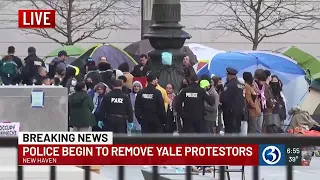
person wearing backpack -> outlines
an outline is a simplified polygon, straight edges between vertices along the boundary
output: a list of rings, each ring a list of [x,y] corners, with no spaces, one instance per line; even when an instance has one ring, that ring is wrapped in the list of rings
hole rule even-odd
[[[13,61],[12,57],[8,55],[3,58],[0,64],[1,71],[1,78],[4,85],[10,85],[14,84],[14,78],[15,78],[18,71],[17,68],[17,64]]]
[[[52,60],[52,61],[49,65],[49,70],[48,75],[51,79],[52,78],[55,76],[56,72],[65,72],[67,67],[67,66],[64,61],[65,61],[65,60],[68,56],[66,51],[63,50],[58,53],[58,57]]]

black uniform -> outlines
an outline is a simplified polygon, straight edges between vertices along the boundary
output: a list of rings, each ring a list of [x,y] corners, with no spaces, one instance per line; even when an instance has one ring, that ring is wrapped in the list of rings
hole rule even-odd
[[[243,116],[244,105],[243,86],[236,78],[229,80],[225,85],[224,90],[221,94],[220,97],[220,101],[222,104],[223,118],[225,126],[225,133],[240,133],[241,123]],[[228,67],[227,71],[230,72],[235,75],[238,72],[236,70],[229,68]]]
[[[126,133],[127,131],[127,127],[126,123],[127,119],[131,124],[133,120],[133,112],[131,102],[128,96],[125,94],[119,89],[115,89],[105,95],[101,103],[101,107],[100,110],[101,116],[99,117],[104,117],[104,124],[106,128],[107,131],[111,131],[115,133]]]
[[[138,92],[135,103],[135,114],[138,120],[141,125],[142,133],[159,133],[163,132],[163,124],[164,126],[166,120],[166,116],[164,104],[164,100],[163,99],[160,91],[156,89],[154,85],[150,84],[148,84],[148,86],[140,91]]]
[[[37,58],[36,54],[31,54],[25,58],[25,65],[22,69],[22,72],[23,84],[32,85],[32,79],[38,74],[38,70],[40,66],[45,67],[44,61],[38,57]]]
[[[204,115],[205,111],[204,102],[206,101],[209,105],[213,105],[214,103],[214,98],[206,93],[205,89],[201,88],[198,83],[194,82],[192,82],[188,87],[184,88],[181,92],[177,97],[176,106],[176,108],[178,115],[182,117],[183,121],[183,125],[182,132],[185,133],[203,133],[204,131]]]

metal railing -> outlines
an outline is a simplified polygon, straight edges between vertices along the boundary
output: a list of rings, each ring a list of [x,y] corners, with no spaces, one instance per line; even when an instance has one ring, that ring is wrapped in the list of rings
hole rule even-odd
[[[320,146],[320,138],[318,137],[299,136],[287,135],[252,135],[248,136],[230,135],[221,136],[203,135],[181,135],[177,136],[167,135],[160,134],[162,135],[149,135],[135,136],[119,135],[115,135],[113,140],[114,144],[152,144],[156,143],[161,144],[226,144],[281,144],[305,147],[312,146]],[[16,137],[0,137],[0,148],[17,147],[18,141]],[[125,166],[118,166],[118,180],[125,180]],[[286,180],[293,180],[293,166],[286,166]],[[152,180],[160,180],[159,174],[158,167],[153,166],[152,171]],[[56,173],[56,167],[51,165],[50,170],[50,180],[57,180]],[[17,166],[17,180],[23,180],[23,166]],[[191,166],[186,166],[185,180],[192,180]],[[84,180],[91,180],[90,173],[90,167],[85,166],[84,169]],[[225,175],[226,169],[222,165],[219,169],[219,180],[225,180]],[[253,180],[259,180],[259,166],[255,166],[253,169]]]

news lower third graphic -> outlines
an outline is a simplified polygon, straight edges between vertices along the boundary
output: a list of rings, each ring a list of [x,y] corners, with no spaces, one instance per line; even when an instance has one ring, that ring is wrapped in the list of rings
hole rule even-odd
[[[259,145],[259,165],[262,166],[282,166],[286,165],[286,156],[285,145],[279,144],[262,144],[264,145]]]
[[[287,165],[297,166],[301,166],[302,164],[302,150],[301,146],[286,146],[286,157]]]

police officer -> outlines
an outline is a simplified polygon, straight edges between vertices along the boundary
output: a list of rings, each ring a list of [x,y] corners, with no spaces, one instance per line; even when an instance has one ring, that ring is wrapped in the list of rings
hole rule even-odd
[[[147,79],[148,83],[147,87],[138,92],[135,103],[135,114],[141,126],[142,133],[159,133],[163,132],[163,126],[166,120],[166,114],[164,105],[164,101],[163,99],[160,91],[156,89],[157,81],[157,77],[153,74],[150,72],[148,73],[147,74]]]
[[[204,126],[204,115],[205,111],[204,102],[206,101],[209,105],[213,105],[214,103],[214,99],[211,95],[210,97],[205,90],[199,86],[198,81],[199,83],[199,77],[195,74],[191,76],[190,81],[191,82],[189,86],[183,89],[179,95],[177,96],[176,103],[176,110],[179,116],[182,117],[183,123],[182,133],[205,133],[206,131],[205,127]]]
[[[24,59],[25,63],[25,65],[22,69],[22,74],[23,84],[32,85],[33,83],[32,81],[35,76],[37,75],[39,67],[45,67],[45,64],[43,60],[39,58],[36,54],[36,49],[33,47],[29,47],[28,50],[28,56]]]
[[[237,70],[229,67],[226,69],[227,73],[227,81],[225,85],[224,90],[221,94],[220,97],[220,101],[222,105],[223,116],[225,127],[225,133],[240,133],[241,123],[243,116],[244,105],[243,86],[237,79],[236,75],[238,72]]]
[[[103,125],[107,131],[111,131],[115,133],[126,133],[127,129],[127,125],[126,123],[128,119],[128,129],[132,129],[133,125],[132,120],[133,122],[133,112],[131,102],[128,96],[122,92],[122,87],[123,85],[121,80],[114,80],[113,83],[113,90],[104,96],[102,101],[100,110],[101,116],[104,119],[97,122],[100,127],[103,121]]]

